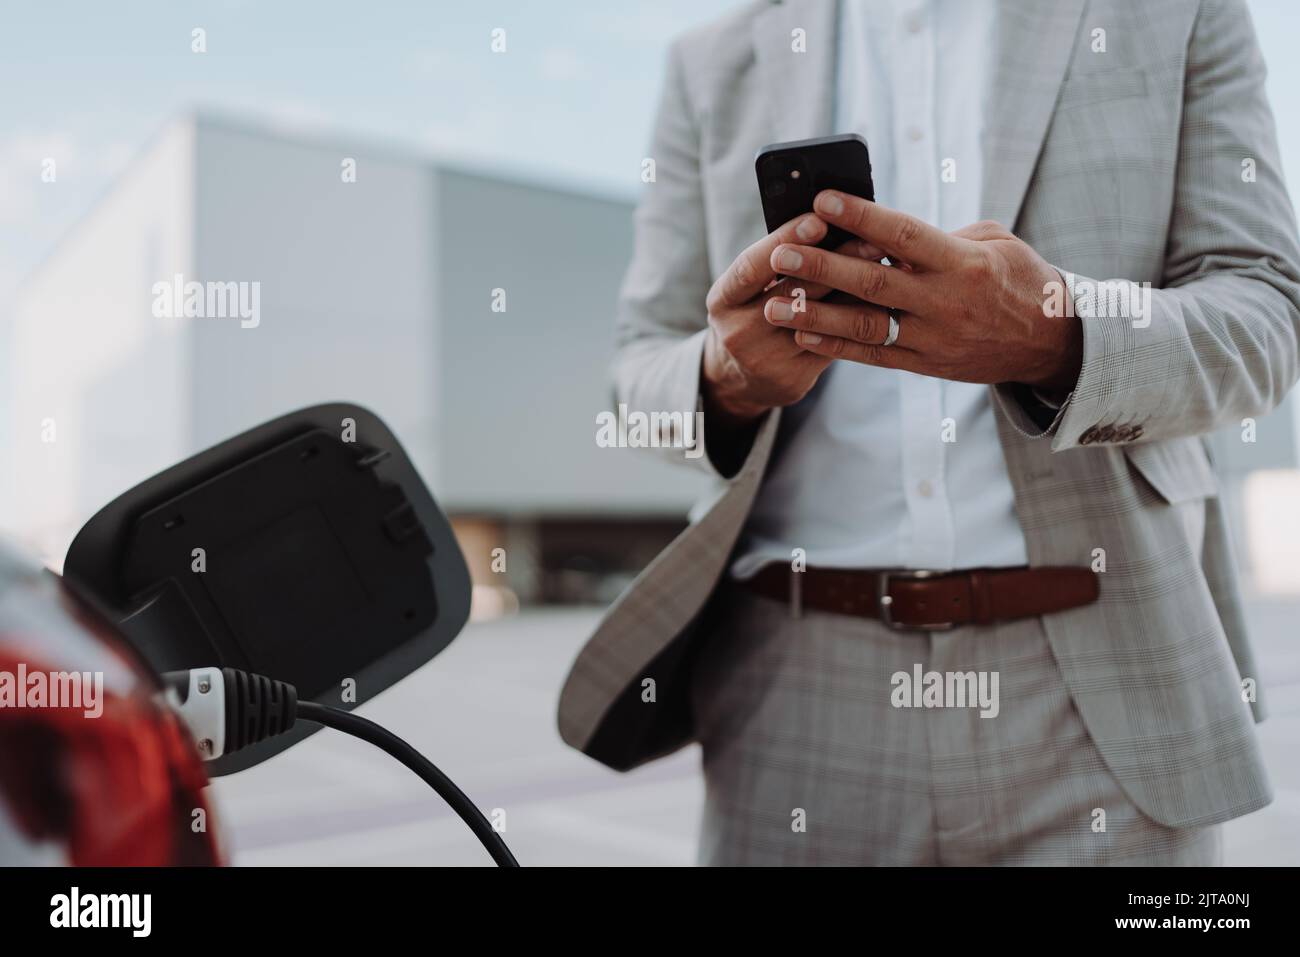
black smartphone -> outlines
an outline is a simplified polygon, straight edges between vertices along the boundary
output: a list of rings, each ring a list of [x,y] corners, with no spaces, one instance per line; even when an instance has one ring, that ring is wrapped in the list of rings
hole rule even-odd
[[[834,189],[875,201],[868,147],[865,140],[856,133],[767,145],[759,150],[754,161],[766,224],[769,233],[797,216],[812,211],[814,197],[823,189]],[[831,226],[826,237],[818,245],[823,248],[834,248],[851,237],[841,228]]]

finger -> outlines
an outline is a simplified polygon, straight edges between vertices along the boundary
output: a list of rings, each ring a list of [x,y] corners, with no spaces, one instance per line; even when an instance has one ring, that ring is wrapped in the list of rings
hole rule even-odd
[[[855,238],[847,240],[832,251],[864,260],[879,261],[888,255],[883,249],[867,241]]]
[[[900,369],[906,371],[920,371],[920,354],[906,349],[900,349],[896,345],[886,346],[869,343],[807,331],[797,331],[795,335],[795,343],[808,352],[833,359],[841,359],[884,368]]]
[[[812,247],[781,245],[772,253],[771,267],[781,273],[829,286],[868,302],[924,314],[935,312],[934,294],[923,276],[898,268],[826,251]]]
[[[821,301],[816,303],[803,303],[803,310],[796,310],[792,300],[773,299],[765,306],[765,318],[775,326],[818,333],[870,344],[883,344],[889,333],[889,310],[854,299]],[[941,332],[932,324],[912,314],[896,313],[900,329],[891,347],[929,354],[940,345]]]
[[[804,299],[820,300],[837,291],[824,284],[811,283],[797,278],[781,277],[768,286],[764,291],[769,297],[776,296],[795,297],[798,289],[802,289]],[[885,257],[884,251],[866,242],[855,238],[846,241],[835,248],[836,252],[856,258],[877,261]]]
[[[850,194],[832,190],[824,190],[814,200],[814,210],[827,222],[845,229],[854,235],[885,250],[891,257],[895,256],[923,269],[940,270],[948,268],[962,252],[963,239],[952,236],[914,217]]]
[[[819,300],[834,292],[828,285],[813,283],[798,278],[782,277],[767,288],[764,292],[765,298],[777,297],[796,298],[802,298],[806,300]]]
[[[880,344],[887,338],[889,327],[889,315],[887,310],[871,304],[859,302],[845,303],[805,302],[802,309],[797,309],[793,300],[773,299],[766,302],[764,315],[770,323],[781,327],[814,332],[868,344]]]
[[[826,223],[813,214],[806,214],[790,221],[744,250],[718,280],[709,292],[709,310],[719,305],[735,307],[746,303],[762,292],[778,275],[770,266],[772,250],[783,243],[815,243],[825,237]]]

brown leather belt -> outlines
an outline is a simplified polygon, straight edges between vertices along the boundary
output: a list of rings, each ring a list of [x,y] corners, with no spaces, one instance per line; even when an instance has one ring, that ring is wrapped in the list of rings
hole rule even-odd
[[[1099,597],[1099,577],[1087,567],[1029,567],[981,569],[947,572],[810,568],[798,573],[785,564],[770,564],[739,584],[762,596],[801,607],[848,615],[876,618],[894,629],[943,630],[967,624],[987,625],[994,622],[1043,615],[1089,604]]]

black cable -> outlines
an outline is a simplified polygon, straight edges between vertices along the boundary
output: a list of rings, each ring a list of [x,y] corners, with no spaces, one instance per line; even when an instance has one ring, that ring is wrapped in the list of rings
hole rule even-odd
[[[205,760],[214,759],[288,732],[299,718],[339,730],[375,745],[404,764],[434,789],[471,829],[499,866],[520,866],[502,839],[468,797],[442,772],[414,748],[378,724],[343,710],[310,701],[299,700],[293,684],[232,668],[207,667],[166,673],[161,677],[166,703],[184,718]]]
[[[406,742],[378,724],[352,713],[310,701],[297,700],[296,717],[349,734],[375,745],[402,763],[432,787],[465,822],[488,851],[498,866],[509,867],[520,866],[500,836],[472,801],[436,766]]]

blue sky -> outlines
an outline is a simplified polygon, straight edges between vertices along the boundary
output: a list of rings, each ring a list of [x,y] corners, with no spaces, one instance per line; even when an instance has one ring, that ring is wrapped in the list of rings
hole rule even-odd
[[[537,178],[587,183],[604,191],[635,192],[667,43],[677,33],[737,5],[733,0],[592,0],[443,2],[263,0],[0,0],[0,248],[0,300],[110,185],[114,176],[167,118],[194,105],[265,120],[289,129],[332,133],[516,169]],[[1271,70],[1270,86],[1292,190],[1300,180],[1300,64],[1293,47],[1300,32],[1300,4],[1293,0],[1252,0],[1251,7]],[[39,185],[40,163],[46,156],[58,157],[58,184]],[[494,26],[507,29],[508,55],[492,55],[488,39]],[[207,30],[208,53],[191,54],[191,30],[198,25]]]

